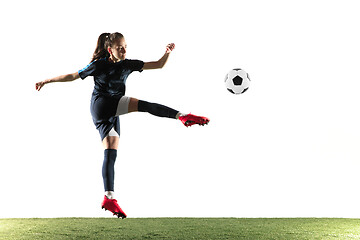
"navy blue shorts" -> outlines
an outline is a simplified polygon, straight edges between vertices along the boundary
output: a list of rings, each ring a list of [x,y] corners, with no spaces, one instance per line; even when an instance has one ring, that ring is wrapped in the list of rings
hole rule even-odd
[[[122,96],[116,97],[110,97],[95,95],[93,93],[91,100],[91,106],[90,108],[93,121],[100,134],[102,141],[106,137],[112,128],[120,135],[120,125],[119,116],[116,116],[116,112],[119,101]]]

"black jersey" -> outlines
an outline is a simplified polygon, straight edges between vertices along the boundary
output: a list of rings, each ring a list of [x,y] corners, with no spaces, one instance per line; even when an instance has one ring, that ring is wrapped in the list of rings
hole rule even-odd
[[[144,61],[126,59],[115,63],[109,62],[108,58],[103,58],[92,62],[84,68],[78,71],[80,78],[84,79],[88,76],[93,76],[95,84],[93,94],[98,95],[110,97],[117,97],[125,95],[126,85],[125,87],[127,77],[134,71],[139,71],[141,72],[144,65]]]
[[[93,76],[95,84],[91,100],[91,112],[94,124],[99,131],[102,141],[113,127],[120,136],[119,116],[115,116],[118,103],[121,97],[125,95],[125,86],[127,77],[134,71],[142,71],[144,63],[143,61],[126,59],[115,63],[109,62],[108,58],[103,58],[92,62],[84,68],[78,71],[80,78],[84,79],[88,76]]]

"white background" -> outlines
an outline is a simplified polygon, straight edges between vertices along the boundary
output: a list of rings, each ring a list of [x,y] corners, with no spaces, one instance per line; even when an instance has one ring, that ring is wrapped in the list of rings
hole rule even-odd
[[[194,126],[187,129],[179,122],[142,113],[134,113],[121,117],[121,137],[116,166],[115,188],[119,204],[130,217],[360,217],[358,186],[360,179],[359,74],[360,38],[358,32],[360,17],[356,1],[309,0],[293,1],[279,0],[217,1],[9,1],[0,3],[1,37],[1,85],[0,217],[110,217],[110,213],[100,210],[103,193],[101,170],[103,158],[103,150],[98,133],[93,125],[89,108],[93,82],[91,77],[73,82],[47,85],[39,92],[35,91],[35,82],[60,75],[77,71],[88,64],[96,44],[97,38],[101,33],[119,31],[125,35],[128,46],[128,58],[150,61],[159,59],[164,53],[166,44],[174,42],[176,47],[164,69],[134,73],[128,78],[126,95],[166,105],[179,110],[209,117],[211,121],[207,127]],[[244,95],[232,95],[224,88],[224,77],[229,70],[236,67],[244,68],[251,75],[252,85]]]

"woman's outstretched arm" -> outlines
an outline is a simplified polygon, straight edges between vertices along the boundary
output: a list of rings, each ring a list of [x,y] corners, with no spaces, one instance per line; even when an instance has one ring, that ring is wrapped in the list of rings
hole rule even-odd
[[[173,43],[169,44],[168,44],[166,48],[166,51],[162,58],[161,57],[158,61],[150,62],[145,62],[143,68],[143,70],[152,69],[158,69],[164,67],[164,66],[166,63],[170,54],[175,47],[175,44]]]
[[[38,81],[35,85],[36,90],[38,91],[46,84],[54,82],[66,82],[73,81],[79,78],[80,77],[78,72],[74,72],[76,73],[67,74],[56,77],[39,82]]]

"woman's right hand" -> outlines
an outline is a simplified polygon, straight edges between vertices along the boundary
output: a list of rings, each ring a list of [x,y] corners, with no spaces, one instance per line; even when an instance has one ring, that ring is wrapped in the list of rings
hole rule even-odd
[[[36,90],[39,91],[40,91],[40,90],[46,83],[46,81],[40,81],[42,82],[37,82],[35,85]]]
[[[67,74],[52,78],[48,79],[44,81],[38,82],[35,85],[35,87],[37,91],[41,91],[40,90],[44,85],[48,83],[59,82],[68,82],[73,81],[79,78],[80,78],[79,73],[78,72],[74,72],[76,73]]]

